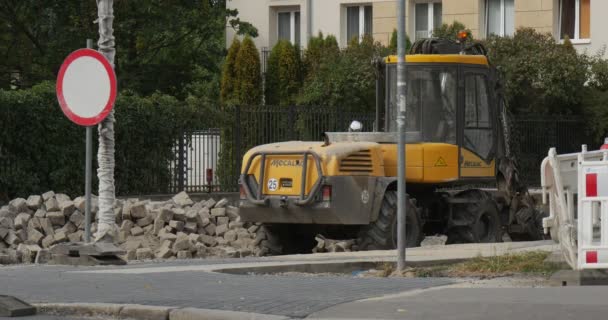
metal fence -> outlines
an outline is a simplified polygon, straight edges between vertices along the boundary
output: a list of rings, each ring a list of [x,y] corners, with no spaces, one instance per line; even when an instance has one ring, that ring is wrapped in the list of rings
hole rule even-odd
[[[210,129],[186,133],[181,143],[176,144],[176,160],[172,165],[176,178],[170,189],[175,192],[182,190],[192,192],[237,191],[239,174],[242,157],[247,150],[258,145],[289,140],[322,141],[324,132],[337,131],[346,131],[351,121],[357,120],[363,123],[365,130],[372,131],[376,114],[368,112],[359,112],[337,107],[313,106],[258,106],[254,107],[236,107],[226,110],[229,118],[224,129]],[[579,118],[547,118],[541,119],[517,118],[512,120],[513,127],[511,148],[519,163],[520,176],[527,185],[535,187],[540,185],[539,167],[549,148],[556,147],[559,153],[574,152],[580,151],[580,145],[592,141],[583,120]]]

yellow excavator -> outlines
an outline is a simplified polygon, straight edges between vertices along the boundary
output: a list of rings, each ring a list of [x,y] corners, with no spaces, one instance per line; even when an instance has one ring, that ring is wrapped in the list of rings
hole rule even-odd
[[[406,169],[407,193],[406,240],[409,247],[418,246],[426,234],[448,234],[448,243],[500,242],[506,232],[513,240],[542,238],[541,216],[526,188],[519,182],[517,168],[509,150],[509,128],[504,97],[496,68],[489,63],[485,48],[480,44],[438,39],[425,39],[415,43],[407,56]],[[389,56],[376,62],[380,74],[377,85],[378,103],[375,132],[361,132],[360,123],[354,121],[349,132],[327,132],[323,142],[290,141],[263,145],[252,148],[244,155],[240,180],[240,213],[242,221],[262,223],[264,232],[259,232],[257,242],[267,254],[307,252],[315,245],[314,236],[319,233],[333,239],[356,238],[359,250],[396,248],[397,146],[396,56]]]

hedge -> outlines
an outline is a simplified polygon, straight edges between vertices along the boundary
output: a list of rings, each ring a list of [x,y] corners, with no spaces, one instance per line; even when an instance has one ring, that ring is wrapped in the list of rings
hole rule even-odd
[[[70,122],[62,113],[57,103],[54,83],[47,82],[27,90],[9,91],[0,90],[0,200],[52,190],[73,195],[83,194],[84,182],[85,129]],[[173,147],[185,128],[212,127],[217,120],[215,114],[192,103],[179,101],[173,97],[159,94],[143,97],[124,92],[119,95],[115,106],[116,154],[116,191],[118,195],[126,195],[167,192],[171,180],[170,164],[175,156]],[[97,149],[97,130],[94,131],[94,154]],[[93,190],[97,190],[97,179],[94,173]]]

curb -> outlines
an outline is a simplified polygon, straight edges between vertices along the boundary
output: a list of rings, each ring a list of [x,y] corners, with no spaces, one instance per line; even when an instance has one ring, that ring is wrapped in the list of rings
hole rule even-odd
[[[61,316],[88,317],[109,317],[115,319],[150,320],[259,320],[264,319],[271,320],[288,320],[288,317],[253,313],[209,309],[187,308],[160,306],[154,306],[134,304],[89,303],[40,303],[38,304],[32,304],[36,307],[38,314]]]

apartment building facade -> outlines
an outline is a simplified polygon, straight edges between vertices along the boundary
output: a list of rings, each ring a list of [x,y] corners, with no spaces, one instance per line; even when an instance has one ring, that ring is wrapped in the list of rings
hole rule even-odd
[[[475,38],[483,38],[492,34],[505,36],[512,35],[518,27],[530,27],[542,32],[551,33],[558,42],[567,36],[578,50],[588,50],[593,54],[608,44],[608,18],[601,15],[608,13],[608,1],[604,0],[406,0],[406,31],[412,40],[429,37],[434,29],[444,23],[461,22],[471,29]],[[229,0],[228,7],[238,9],[240,18],[251,23],[258,28],[259,36],[255,41],[258,48],[271,47],[282,38],[304,47],[310,38],[319,32],[335,35],[340,46],[346,46],[350,39],[370,34],[379,42],[387,44],[393,31],[397,26],[397,6],[395,0]],[[228,27],[227,32],[227,47],[235,33]]]

